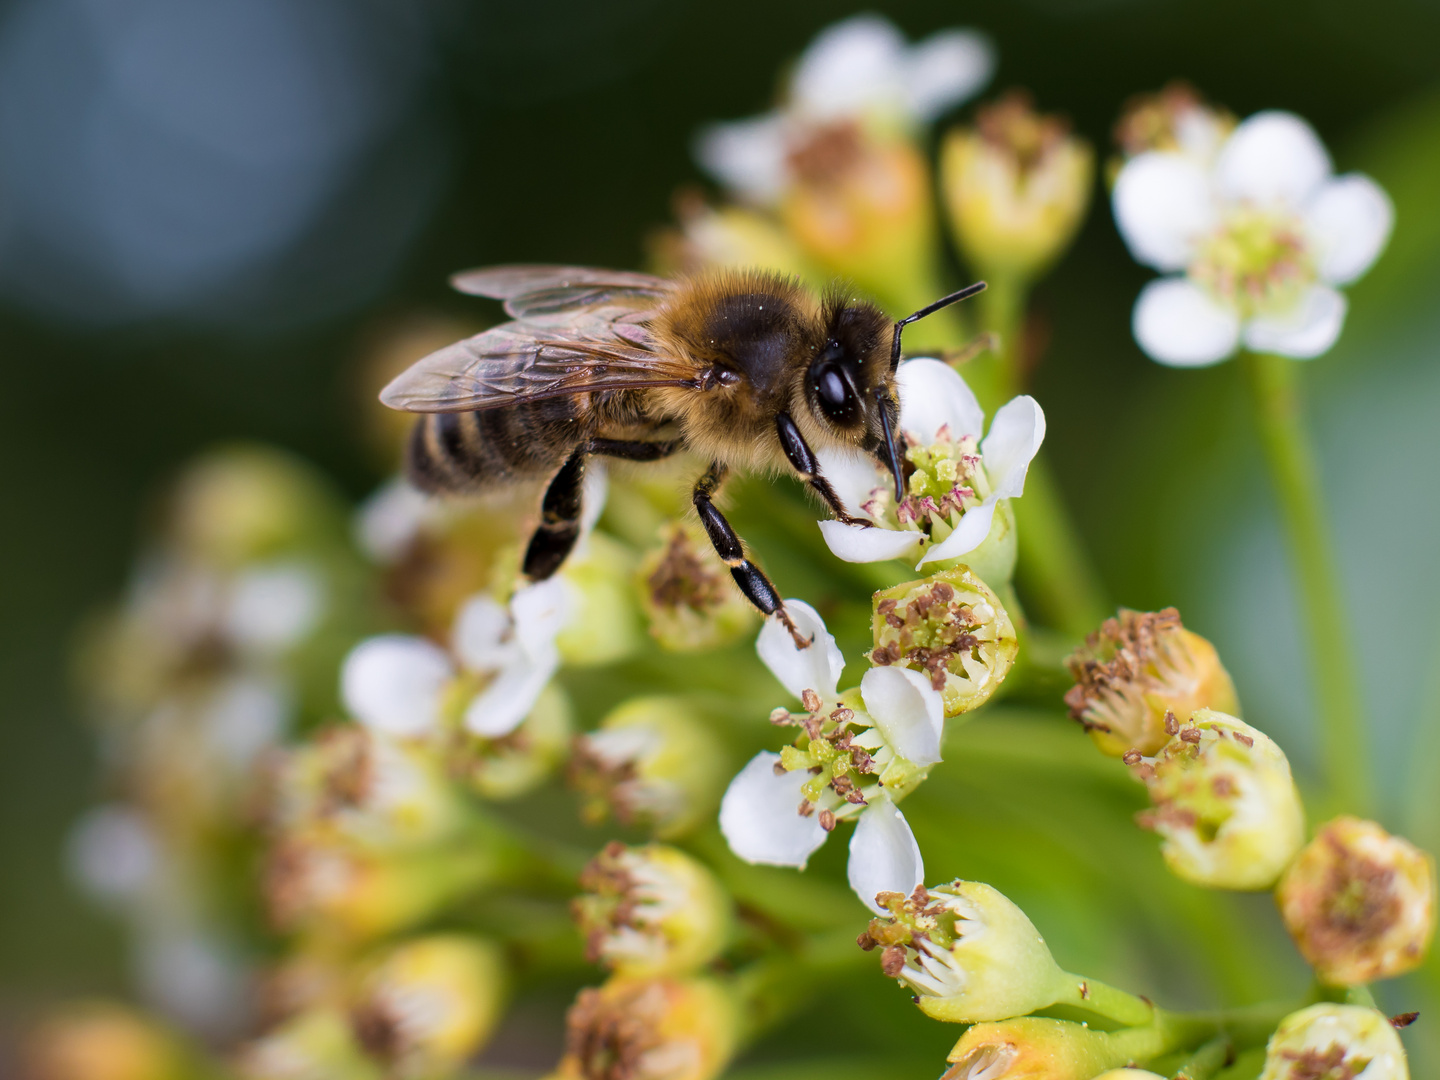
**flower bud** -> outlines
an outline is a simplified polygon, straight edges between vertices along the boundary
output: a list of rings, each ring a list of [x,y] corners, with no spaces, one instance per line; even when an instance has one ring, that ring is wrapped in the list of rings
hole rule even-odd
[[[955,129],[945,138],[940,155],[941,191],[958,244],[971,265],[981,274],[1027,280],[1046,270],[1070,244],[1084,216],[1091,192],[1094,154],[1088,143],[1067,133],[1068,124],[1057,116],[1036,114],[1024,92],[1013,91],[997,102],[977,110],[976,129]]]
[[[1073,996],[1076,981],[1057,966],[1042,937],[1024,913],[999,891],[984,883],[959,881],[927,890],[920,885],[909,898],[897,893],[882,893],[877,899],[891,914],[873,919],[858,942],[864,949],[882,948],[882,970],[915,992],[920,1010],[938,1020],[960,1023],[999,1020],[1025,1015]]]
[[[1090,1080],[1106,1070],[1129,1065],[1140,1057],[1152,1056],[1143,1052],[1150,1032],[1146,1029],[1130,1029],[1109,1034],[1078,1023],[1045,1018],[1027,1017],[972,1025],[958,1041],[947,1059],[952,1064],[940,1080]]]
[[[649,632],[663,649],[673,652],[696,652],[724,646],[751,632],[759,615],[734,584],[730,574],[697,524],[675,521],[664,526],[660,533],[661,545],[644,555],[637,575],[642,607],[649,621]]]
[[[676,849],[659,844],[631,847],[612,841],[586,868],[579,879],[583,893],[572,902],[572,910],[586,943],[587,959],[604,964],[618,975],[639,977],[684,974],[706,966],[723,948],[730,924],[729,899],[707,867]]]
[[[382,1080],[382,1072],[362,1052],[343,1013],[337,1008],[317,1008],[294,1017],[272,1031],[242,1048],[235,1061],[235,1072],[243,1080]]]
[[[652,237],[650,248],[656,272],[666,276],[690,275],[708,270],[758,268],[812,281],[818,276],[793,241],[770,216],[750,209],[730,205],[713,207],[694,189],[677,193],[674,208],[679,227],[664,230]]]
[[[571,1080],[612,1080],[616,1077],[642,1077],[646,1080],[710,1080],[724,1071],[736,1049],[740,1011],[732,993],[720,983],[709,979],[612,979],[601,987],[582,990],[567,1015],[566,1050],[556,1074]]]
[[[1429,947],[1435,928],[1435,866],[1430,856],[1405,840],[1392,835],[1373,822],[1342,816],[1324,825],[1288,868],[1277,889],[1276,898],[1285,922],[1298,947],[1322,981],[1334,985],[1357,985],[1397,976],[1419,967]]]
[[[936,258],[928,161],[910,139],[846,117],[816,128],[789,153],[794,181],[780,205],[781,219],[808,259],[829,274],[850,280],[894,309],[913,310],[939,291],[933,283]]]
[[[1146,1070],[1134,1068],[1111,1069],[1095,1078],[1095,1080],[1167,1080],[1159,1074]]]
[[[498,801],[516,798],[529,792],[542,783],[566,757],[572,740],[573,709],[569,698],[559,686],[551,682],[541,690],[534,705],[521,723],[507,735],[491,738],[476,735],[463,728],[455,733],[447,755],[447,762],[453,774],[467,782],[483,797]]]
[[[1117,617],[1108,620],[1066,661],[1077,684],[1065,695],[1071,716],[1084,726],[1100,751],[1118,758],[1133,749],[1144,755],[1154,753],[1170,739],[1165,717],[1172,712],[1178,722],[1186,723],[1196,709],[1207,708],[1232,715],[1238,713],[1238,701],[1232,682],[1211,642],[1184,628],[1174,607],[1151,613],[1121,609]]]
[[[501,1014],[506,974],[501,951],[489,942],[469,936],[437,935],[407,941],[384,956],[363,978],[349,1011],[354,1037],[369,1056],[383,1064],[386,1077],[421,1078],[450,1075],[478,1050],[491,1034]]]
[[[1226,110],[1207,104],[1194,88],[1181,81],[1174,81],[1158,92],[1134,96],[1127,102],[1114,130],[1115,140],[1127,158],[1152,150],[1181,153],[1203,163],[1211,162],[1235,126],[1235,117]]]
[[[596,666],[615,662],[633,654],[643,642],[639,613],[631,585],[635,566],[635,554],[628,546],[601,533],[591,533],[582,540],[583,546],[563,567],[560,575],[566,587],[566,617],[555,638],[555,644],[563,661],[573,666]]]
[[[661,697],[634,698],[616,708],[602,720],[597,730],[577,737],[570,766],[570,782],[586,797],[581,816],[595,824],[612,814],[623,824],[647,826],[661,839],[682,835],[707,817],[716,805],[728,769],[723,748],[704,721],[678,699]]]
[[[110,1003],[92,1002],[65,1006],[44,1017],[28,1035],[24,1041],[22,1075],[33,1080],[181,1080],[194,1074],[193,1065],[176,1038],[157,1024],[133,1010]]]
[[[872,627],[874,646],[868,658],[877,666],[897,665],[923,673],[943,698],[946,717],[954,717],[977,708],[991,698],[1011,669],[1019,649],[1016,632],[1007,612],[993,591],[969,569],[962,566],[874,593]]]
[[[1172,717],[1166,721],[1175,734],[1154,758],[1143,758],[1137,751],[1124,758],[1146,785],[1154,808],[1136,816],[1139,823],[1164,837],[1162,854],[1170,870],[1186,881],[1205,887],[1250,890],[1270,888],[1298,851],[1304,839],[1304,811],[1285,755],[1271,739],[1238,719],[1210,709],[1198,709],[1183,727]]]
[[[411,847],[433,842],[453,833],[464,819],[464,809],[457,795],[427,750],[415,744],[391,739],[357,724],[332,726],[318,733],[311,742],[283,753],[275,768],[267,815],[273,828],[292,828],[323,822],[356,841],[387,847]]]
[[[1258,1080],[1328,1080],[1332,1078],[1362,1078],[1366,1080],[1409,1080],[1409,1072],[1401,1040],[1388,1018],[1370,1007],[1322,1003],[1298,1011],[1282,1021],[1268,1042],[1264,1068]]]

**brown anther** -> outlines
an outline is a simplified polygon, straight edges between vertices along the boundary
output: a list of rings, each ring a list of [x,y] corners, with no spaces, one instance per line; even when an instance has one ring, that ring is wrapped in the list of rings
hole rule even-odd
[[[1143,760],[1143,756],[1139,750],[1135,748],[1130,748],[1122,757],[1122,762],[1128,766],[1133,766],[1137,765]]]
[[[819,710],[822,706],[822,701],[818,693],[814,689],[807,688],[802,692],[801,699],[802,703],[806,710],[813,713]]]
[[[1164,720],[1164,729],[1168,735],[1175,736],[1179,730],[1178,722],[1173,711],[1167,711]]]
[[[791,715],[789,711],[782,707],[778,707],[769,714],[769,720],[772,725],[783,726],[792,723]]]
[[[903,902],[906,898],[903,893],[892,891],[883,891],[876,894],[876,903],[881,907],[889,909],[895,905]]]
[[[854,720],[854,711],[844,706],[837,708],[831,712],[830,719],[838,724],[844,725],[849,723]]]
[[[1183,741],[1190,744],[1197,745],[1200,743],[1202,736],[1201,729],[1194,726],[1189,726],[1179,732],[1179,738]]]
[[[1235,740],[1247,748],[1253,747],[1254,741],[1252,737],[1235,731],[1234,736]]]
[[[777,761],[773,764],[772,769],[775,776],[784,776],[789,771],[781,761]]]
[[[858,936],[856,940],[857,946],[864,951],[869,952],[878,946],[878,942],[872,937],[868,931],[862,931]]]
[[[1228,798],[1235,794],[1236,789],[1233,780],[1227,775],[1222,774],[1214,777],[1211,784],[1213,793],[1220,798]]]
[[[1398,1030],[1406,1028],[1413,1024],[1417,1020],[1419,1015],[1419,1011],[1411,1011],[1395,1015],[1390,1018],[1390,1022],[1394,1028]]]
[[[858,747],[850,747],[851,762],[856,771],[862,774],[868,774],[874,771],[874,762],[872,757],[865,749]]]
[[[827,832],[833,831],[836,825],[836,818],[834,812],[828,809],[824,809],[819,812],[818,818],[819,823],[823,829]]]
[[[887,977],[898,978],[902,972],[905,965],[906,951],[903,946],[893,945],[886,948],[882,953],[881,962],[882,971]]]
[[[815,805],[808,800],[802,800],[797,809],[797,813],[801,816],[807,818],[811,817],[815,812]]]
[[[812,713],[805,716],[800,723],[807,736],[812,740],[820,738],[822,725],[822,720]]]
[[[917,906],[922,907],[928,904],[930,900],[928,891],[922,883],[916,885],[910,897],[911,902]]]

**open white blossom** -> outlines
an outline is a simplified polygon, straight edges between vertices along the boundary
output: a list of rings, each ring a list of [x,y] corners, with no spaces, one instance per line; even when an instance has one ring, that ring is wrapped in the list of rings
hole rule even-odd
[[[849,525],[836,520],[822,520],[819,526],[831,552],[847,562],[870,562],[898,558],[917,561],[917,568],[963,557],[983,578],[999,583],[1008,579],[1014,563],[1015,539],[1005,500],[1022,495],[1029,465],[1038,452],[1046,431],[1044,412],[1031,396],[1018,396],[1000,408],[983,438],[985,416],[974,394],[955,370],[937,359],[919,358],[903,363],[897,371],[903,451],[915,468],[907,480],[907,497],[896,505],[891,477],[870,458],[845,452],[819,451],[822,470],[851,514],[873,522],[873,526]],[[984,545],[983,559],[974,553]]]
[[[892,23],[871,13],[844,20],[822,31],[799,58],[780,108],[752,119],[711,125],[701,131],[694,150],[702,167],[738,196],[761,205],[774,205],[790,186],[793,156],[820,134],[837,123],[866,119],[907,128],[918,127],[975,94],[988,82],[995,64],[992,46],[982,34],[967,30],[943,30],[912,46]]]
[[[1237,125],[1211,162],[1179,151],[1149,150],[1129,159],[1116,179],[1112,200],[1117,224],[1135,259],[1171,276],[1151,282],[1141,293],[1133,313],[1133,332],[1142,349],[1155,360],[1176,367],[1206,366],[1225,359],[1241,347],[1303,359],[1318,356],[1331,349],[1343,326],[1347,302],[1337,288],[1362,276],[1385,247],[1394,219],[1388,195],[1369,177],[1355,173],[1334,177],[1330,157],[1312,128],[1297,115],[1266,110]]]
[[[924,879],[923,860],[909,824],[894,803],[918,783],[927,767],[939,761],[944,712],[942,697],[921,674],[899,667],[870,669],[856,691],[836,691],[844,659],[817,612],[802,601],[786,600],[786,607],[802,634],[814,637],[809,648],[797,649],[790,632],[771,615],[756,641],[758,654],[785,687],[803,702],[803,715],[777,709],[771,722],[800,726],[806,733],[781,755],[766,751],[756,755],[732,781],[721,803],[720,825],[732,850],[746,862],[803,868],[839,820],[851,818],[857,823],[850,845],[848,879],[859,898],[878,913],[874,897],[885,891],[909,892]]]

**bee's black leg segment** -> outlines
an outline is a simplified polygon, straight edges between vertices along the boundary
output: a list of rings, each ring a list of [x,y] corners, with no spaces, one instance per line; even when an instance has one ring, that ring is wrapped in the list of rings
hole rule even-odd
[[[590,448],[583,446],[574,451],[551,481],[542,500],[540,522],[527,547],[522,568],[525,576],[535,581],[547,579],[555,573],[572,550],[579,536],[582,511],[582,493],[586,458]]]
[[[850,515],[830,483],[821,473],[818,460],[793,419],[788,413],[782,411],[777,414],[776,423],[780,443],[788,459],[798,475],[818,493],[838,521],[853,525],[870,526],[872,522]]]
[[[716,552],[729,568],[733,578],[742,592],[759,611],[766,615],[776,614],[800,648],[807,648],[812,641],[801,634],[789,616],[777,591],[765,574],[746,557],[742,542],[728,521],[712,501],[728,471],[725,465],[716,461],[696,483],[692,497],[696,511]]]
[[[651,461],[660,460],[674,454],[681,446],[679,440],[661,441],[629,440],[617,440],[602,438],[591,438],[588,449],[590,454],[608,456],[631,461]]]

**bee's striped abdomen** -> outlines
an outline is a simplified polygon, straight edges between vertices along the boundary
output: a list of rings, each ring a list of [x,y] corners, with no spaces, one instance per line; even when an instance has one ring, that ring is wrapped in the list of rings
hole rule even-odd
[[[480,492],[516,482],[546,478],[559,469],[576,445],[589,436],[587,425],[579,420],[574,398],[558,398],[475,412],[433,413],[421,417],[413,428],[407,452],[407,467],[411,481],[423,490]]]

